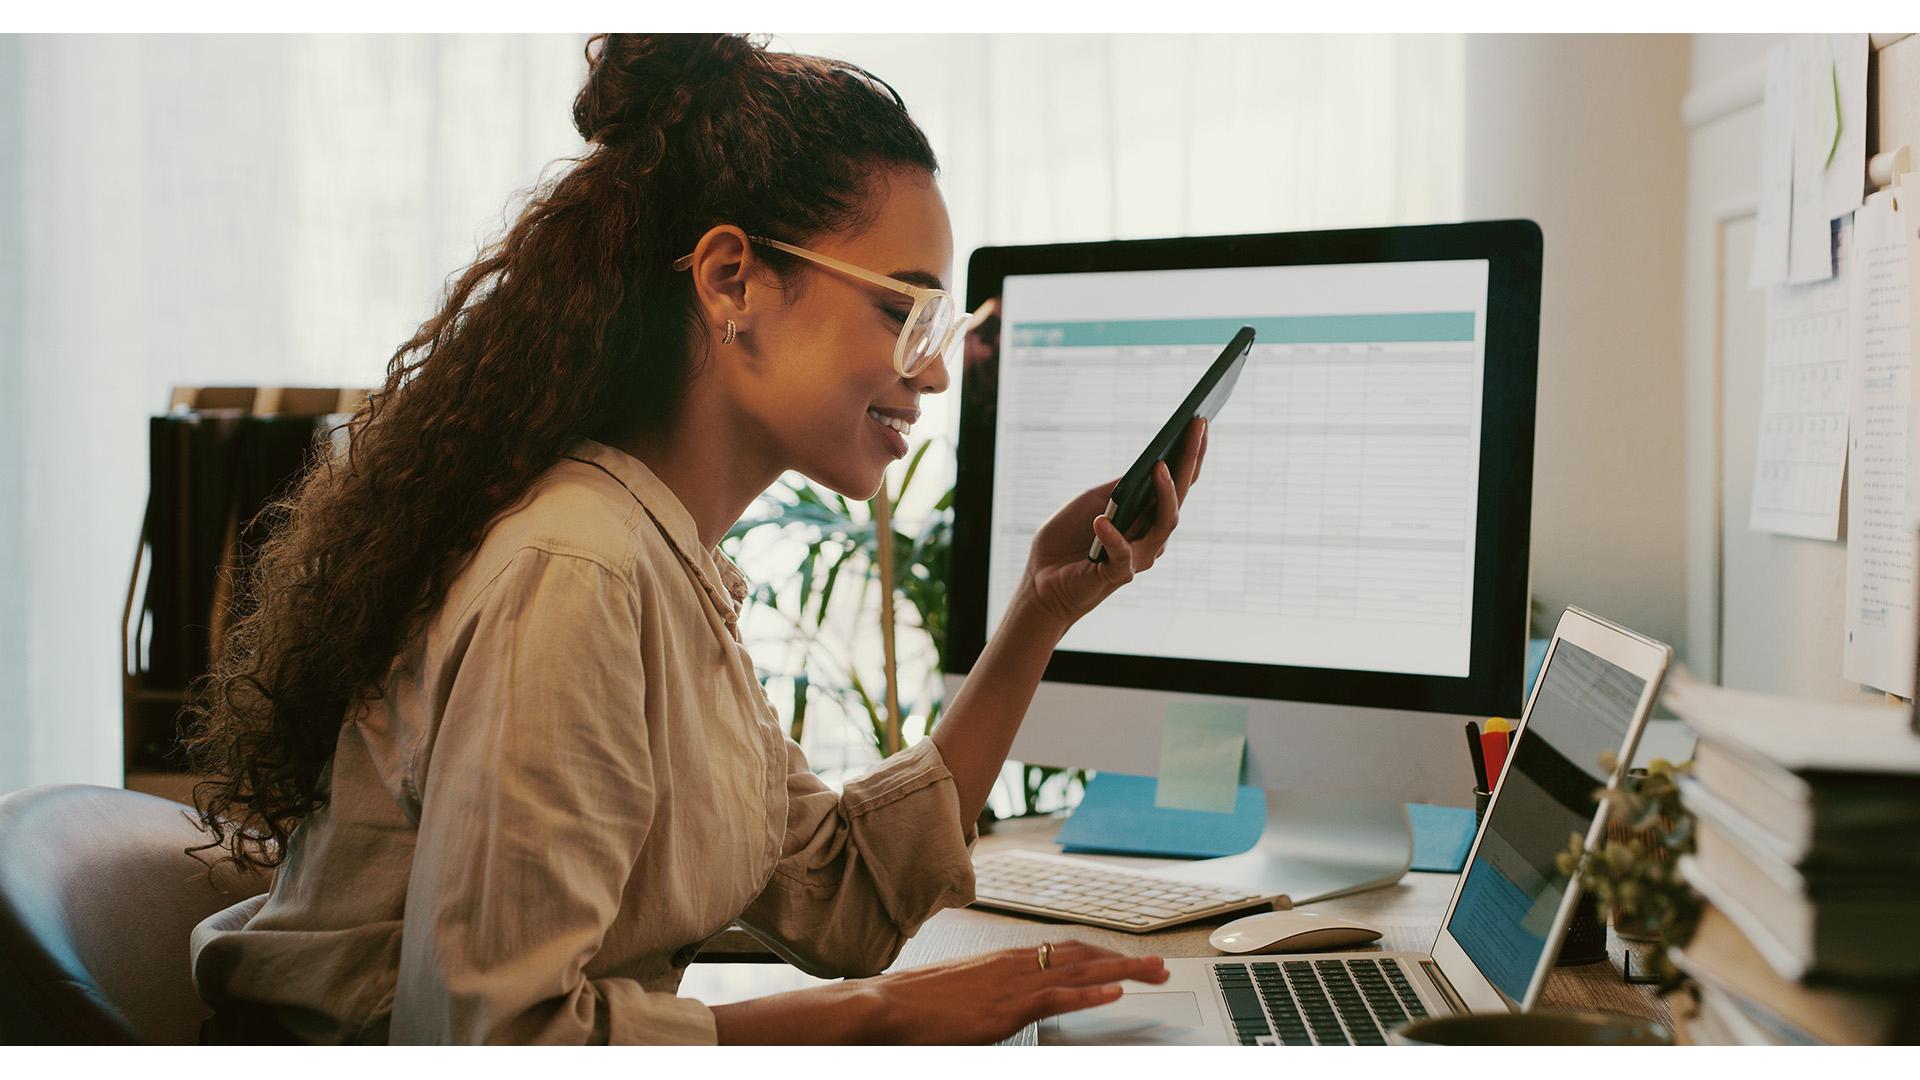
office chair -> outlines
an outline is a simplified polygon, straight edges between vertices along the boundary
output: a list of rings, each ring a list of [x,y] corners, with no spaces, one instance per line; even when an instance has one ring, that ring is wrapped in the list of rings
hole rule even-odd
[[[270,880],[220,865],[209,882],[205,866],[184,851],[204,841],[189,808],[162,798],[126,790],[82,785],[52,785],[0,795],[0,1043],[198,1043],[201,1022],[209,1013],[192,986],[189,955],[190,932],[202,919],[265,890]]]

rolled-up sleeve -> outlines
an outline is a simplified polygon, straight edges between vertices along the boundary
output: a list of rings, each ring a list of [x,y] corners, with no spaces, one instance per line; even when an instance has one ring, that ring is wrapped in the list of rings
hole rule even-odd
[[[973,822],[961,822],[956,787],[933,740],[924,739],[836,793],[812,773],[800,748],[788,740],[788,813],[783,852],[768,885],[740,918],[740,923],[802,969],[827,977],[866,976],[885,970],[918,927],[939,910],[968,904],[975,898],[971,851],[976,835]]]
[[[646,989],[632,978],[589,978],[585,972],[615,919],[654,817],[656,795],[639,639],[639,601],[631,584],[598,561],[529,547],[519,551],[479,597],[440,725],[418,784],[420,819],[407,896],[389,1038],[404,1043],[599,1043],[714,1042],[713,1014],[701,1003]]]

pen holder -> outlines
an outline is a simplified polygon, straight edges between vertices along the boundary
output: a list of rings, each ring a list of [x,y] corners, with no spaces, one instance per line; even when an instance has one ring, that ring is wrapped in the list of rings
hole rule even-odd
[[[1555,966],[1576,966],[1608,960],[1606,923],[1599,916],[1597,894],[1584,891],[1576,906]]]

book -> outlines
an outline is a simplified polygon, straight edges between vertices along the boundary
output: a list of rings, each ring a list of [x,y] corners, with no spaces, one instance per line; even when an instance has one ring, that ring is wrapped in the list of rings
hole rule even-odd
[[[1920,984],[1877,991],[1803,985],[1780,976],[1725,913],[1711,905],[1704,908],[1695,931],[1685,946],[1669,949],[1669,957],[1700,987],[1703,1009],[1709,994],[1734,1002],[1741,1012],[1776,1040],[1788,1044],[1865,1044],[1910,1043],[1920,1039]],[[1722,1008],[1715,1010],[1714,1033],[1733,1039]]]
[[[1695,774],[1678,780],[1682,803],[1697,819],[1738,840],[1743,846],[1788,865],[1812,872],[1853,868],[1902,868],[1909,873],[1920,874],[1920,844],[1911,840],[1920,833],[1920,822],[1822,827],[1810,816],[1805,817],[1806,828],[1797,827],[1782,814],[1767,815],[1733,797],[1725,797],[1714,773],[1714,786],[1701,776],[1697,758]]]
[[[1737,896],[1740,910],[1765,927],[1766,934],[1795,956],[1801,971],[1869,979],[1920,977],[1920,873],[1906,866],[1862,866],[1806,872],[1745,844],[1713,822],[1700,818],[1696,825],[1696,850],[1686,877],[1703,891],[1721,890]]]
[[[1801,774],[1713,736],[1703,735],[1695,750],[1694,776],[1698,783],[1753,822],[1762,823],[1789,847],[1807,852],[1816,846],[1835,850],[1858,838],[1849,834],[1862,831],[1904,832],[1909,836],[1920,830],[1920,776],[1825,772]],[[1809,725],[1829,722],[1824,718],[1808,716]]]
[[[1723,1045],[1760,1046],[1811,1045],[1786,1038],[1765,1026],[1754,1016],[1743,1009],[1737,999],[1714,986],[1702,984],[1698,991],[1700,1013],[1710,1018],[1708,1022],[1709,1028]]]
[[[1698,828],[1696,853],[1680,859],[1681,875],[1740,928],[1773,968],[1784,978],[1869,981],[1920,979],[1920,907],[1910,886],[1902,893],[1899,882],[1863,892],[1852,887],[1816,897],[1810,894],[1805,880],[1785,866],[1753,855],[1709,826]]]
[[[1813,801],[1812,787],[1821,782],[1820,774],[1857,774],[1886,777],[1920,797],[1920,739],[1909,728],[1910,711],[1904,707],[1880,703],[1840,704],[1804,701],[1772,695],[1732,690],[1705,683],[1678,669],[1665,681],[1662,701],[1707,742],[1741,758],[1747,768],[1776,782],[1783,795],[1801,802]]]

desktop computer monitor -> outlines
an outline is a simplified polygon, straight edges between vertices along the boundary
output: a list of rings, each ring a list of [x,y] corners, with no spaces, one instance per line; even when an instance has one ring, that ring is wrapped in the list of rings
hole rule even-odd
[[[970,341],[962,382],[946,679],[957,693],[1003,615],[1037,527],[1068,498],[1123,471],[1241,324],[1258,333],[1235,392],[1211,428],[1207,462],[1163,559],[1073,627],[1052,658],[1011,753],[1019,761],[1154,775],[1168,711],[1196,698],[1245,708],[1247,781],[1269,789],[1272,836],[1286,806],[1352,816],[1359,805],[1470,804],[1473,781],[1461,721],[1520,714],[1528,624],[1528,547],[1541,262],[1541,232],[1526,221],[978,249],[969,263],[969,308],[997,299],[995,318]]]

